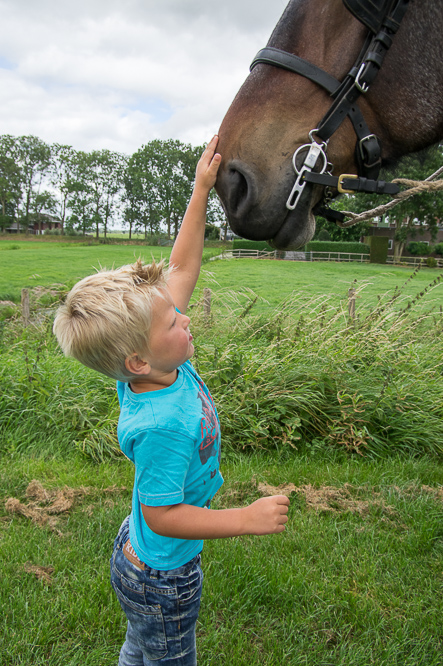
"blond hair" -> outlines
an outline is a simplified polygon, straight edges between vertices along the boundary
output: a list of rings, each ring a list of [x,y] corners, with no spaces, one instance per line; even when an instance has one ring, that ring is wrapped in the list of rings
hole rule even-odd
[[[53,330],[65,355],[74,357],[83,364],[108,376],[123,381],[128,381],[130,376],[125,366],[125,359],[135,353],[142,356],[149,353],[149,337],[152,319],[153,300],[162,294],[167,285],[169,273],[163,262],[146,265],[139,259],[135,264],[124,266],[115,270],[103,270],[85,278],[76,284],[68,294],[64,303],[59,309],[55,318]]]

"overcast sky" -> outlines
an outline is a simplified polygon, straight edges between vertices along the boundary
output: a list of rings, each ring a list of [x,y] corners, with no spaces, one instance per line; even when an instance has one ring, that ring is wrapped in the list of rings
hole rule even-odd
[[[47,142],[68,144],[79,150],[109,149],[131,154],[149,140],[174,138],[195,145],[204,143],[216,132],[229,105],[248,72],[249,64],[258,50],[265,46],[274,26],[287,4],[287,0],[0,0],[1,33],[0,46],[0,134],[22,135],[33,134]]]

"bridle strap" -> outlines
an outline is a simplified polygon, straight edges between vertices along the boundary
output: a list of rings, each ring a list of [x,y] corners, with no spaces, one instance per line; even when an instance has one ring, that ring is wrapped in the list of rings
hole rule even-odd
[[[325,89],[331,96],[340,87],[341,83],[334,77],[308,61],[300,57],[285,51],[271,47],[266,47],[259,51],[252,63],[250,67],[251,72],[257,64],[266,64],[273,65],[303,76]]]
[[[250,68],[251,72],[257,64],[273,65],[303,76],[325,89],[334,100],[330,108],[315,131],[323,151],[331,137],[348,116],[351,121],[358,139],[355,154],[359,174],[364,173],[358,177],[352,176],[353,184],[340,190],[345,192],[358,191],[384,193],[398,193],[398,186],[377,180],[381,165],[381,146],[378,137],[371,133],[356,102],[360,95],[368,91],[382,65],[385,56],[392,43],[393,36],[398,29],[408,6],[409,0],[393,0],[390,4],[385,2],[386,10],[374,23],[371,11],[371,0],[344,0],[344,4],[356,17],[368,27],[368,33],[356,63],[341,82],[315,65],[294,54],[272,47],[262,49],[253,60]],[[298,178],[287,204],[291,208],[295,207],[302,191],[304,182],[314,182],[336,187],[346,178],[350,179],[346,174],[336,178],[327,173],[317,173],[312,170],[314,166],[305,163],[300,169],[294,164]],[[312,161],[312,156],[316,151],[310,151],[307,159]],[[289,205],[294,192],[298,192],[293,202]]]

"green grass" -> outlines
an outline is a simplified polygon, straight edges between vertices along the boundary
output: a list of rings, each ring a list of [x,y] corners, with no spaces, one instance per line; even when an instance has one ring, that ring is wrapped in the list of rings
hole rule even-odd
[[[377,303],[377,298],[403,284],[411,274],[411,268],[361,264],[277,261],[261,261],[248,259],[206,262],[199,280],[198,290],[209,287],[218,291],[223,290],[241,291],[246,287],[262,298],[255,307],[264,311],[270,306],[274,307],[295,292],[315,296],[325,296],[336,305],[347,299],[347,293],[355,279],[362,290],[357,304],[367,308]],[[148,262],[152,258],[169,257],[171,248],[118,245],[91,245],[75,243],[0,240],[0,300],[20,301],[20,292],[23,287],[49,286],[54,283],[71,284],[100,267],[116,267],[133,261],[140,255]],[[411,297],[428,285],[439,274],[436,269],[423,268],[408,284],[403,292],[405,298]],[[436,297],[442,300],[441,286],[426,296],[426,300]],[[217,254],[217,248],[205,249],[205,259]]]
[[[225,457],[222,467],[226,482],[214,505],[220,507],[243,504],[258,498],[257,483],[292,483],[301,488],[310,484],[318,494],[329,486],[368,506],[362,513],[352,512],[352,505],[330,503],[328,510],[316,511],[307,504],[304,493],[291,493],[290,521],[284,535],[209,541],[205,544],[203,562],[205,581],[198,631],[199,664],[247,666],[318,665],[436,666],[441,664],[443,598],[441,592],[441,567],[443,551],[442,500],[436,495],[443,482],[443,470],[432,461],[371,461],[295,457],[264,454]],[[2,573],[0,585],[2,608],[0,656],[1,666],[57,666],[76,665],[105,666],[115,664],[125,631],[125,619],[109,585],[108,563],[115,534],[129,509],[133,470],[127,461],[94,465],[73,454],[68,460],[14,459],[1,472],[1,526]],[[13,497],[27,505],[26,488],[36,478],[48,492],[65,487],[88,489],[65,514],[58,514],[56,525],[40,527],[22,515],[6,513],[4,500]],[[53,568],[48,585],[29,570],[29,565]]]
[[[206,263],[193,301],[198,304],[203,286],[213,288],[213,314],[208,322],[199,304],[190,311],[197,350],[195,361],[212,392],[221,416],[224,447],[222,470],[226,482],[214,502],[214,508],[243,505],[258,498],[266,485],[294,484],[287,530],[283,535],[208,541],[204,549],[205,584],[198,633],[199,664],[215,666],[441,666],[443,642],[443,466],[441,456],[443,417],[441,284],[424,291],[439,273],[423,268],[410,281],[411,270],[378,266],[241,260]],[[130,510],[134,468],[118,454],[115,431],[118,414],[114,383],[61,356],[50,333],[52,312],[49,302],[30,328],[23,330],[20,321],[4,321],[0,327],[0,604],[0,666],[109,666],[117,662],[126,622],[109,584],[109,558],[118,526]],[[1,275],[5,291],[20,290],[20,255],[30,271],[37,256],[48,269],[47,284],[83,276],[95,262],[118,265],[132,260],[134,249],[111,246],[71,247],[78,257],[32,242],[30,250],[0,250],[0,257],[15,255]],[[43,525],[11,510],[10,498],[29,504],[26,489],[35,478],[49,494],[71,487],[80,493],[65,512],[49,514]],[[347,290],[356,277],[360,291],[355,324],[347,316]],[[49,567],[46,583],[31,567]],[[322,500],[323,509],[313,509],[313,500]],[[40,514],[49,504],[40,502]]]
[[[334,305],[347,301],[348,290],[356,280],[360,291],[357,306],[366,309],[375,305],[379,298],[408,282],[402,291],[403,297],[407,299],[421,291],[440,274],[436,269],[422,268],[411,281],[408,281],[413,271],[410,267],[396,267],[374,264],[319,262],[300,262],[246,259],[237,259],[226,261],[215,261],[204,266],[198,283],[199,287],[213,287],[216,291],[225,290],[240,291],[246,287],[274,307],[294,294],[307,295],[311,297],[318,296]],[[440,285],[426,296],[425,302],[432,301],[440,305],[443,301],[443,285]],[[261,310],[266,310],[266,303],[259,301],[255,307]]]

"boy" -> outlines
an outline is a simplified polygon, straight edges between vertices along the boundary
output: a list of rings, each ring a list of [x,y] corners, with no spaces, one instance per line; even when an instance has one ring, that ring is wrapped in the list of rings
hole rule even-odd
[[[125,519],[116,538],[111,563],[111,582],[128,620],[126,639],[120,653],[119,666],[142,666],[166,664],[173,666],[196,666],[195,630],[200,604],[202,577],[200,557],[204,539],[222,538],[248,534],[262,535],[283,532],[287,519],[289,499],[283,496],[265,497],[242,509],[210,510],[210,501],[224,481],[219,471],[220,439],[218,418],[210,393],[189,362],[194,350],[186,310],[200,271],[208,196],[215,182],[221,156],[215,152],[218,139],[216,135],[208,145],[197,166],[194,190],[170,258],[171,270],[166,271],[162,263],[145,266],[141,262],[113,271],[101,272],[84,279],[73,288],[55,318],[54,329],[62,349],[88,366],[116,379],[121,411],[118,428],[119,442],[123,452],[135,463],[135,476],[131,514]]]

